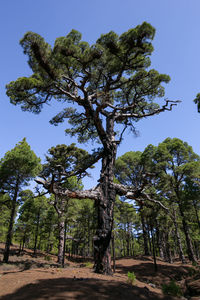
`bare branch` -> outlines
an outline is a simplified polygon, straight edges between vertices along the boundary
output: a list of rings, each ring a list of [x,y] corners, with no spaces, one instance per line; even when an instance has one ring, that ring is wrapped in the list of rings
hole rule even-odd
[[[145,199],[153,203],[157,204],[164,209],[164,210],[169,211],[169,209],[163,205],[160,201],[152,199],[149,195],[142,190],[140,189],[136,189],[135,187],[131,186],[126,186],[121,184],[117,184],[113,183],[113,187],[115,188],[117,194],[121,196],[124,196],[129,199],[132,199],[138,202],[142,202],[144,205],[144,201]]]
[[[122,113],[118,112],[116,115],[115,119],[116,121],[120,121],[124,120],[128,118],[134,118],[139,119],[155,115],[167,110],[170,111],[171,111],[173,106],[175,106],[182,101],[178,100],[175,101],[171,100],[166,100],[165,98],[165,102],[167,102],[160,108],[154,110],[154,111],[147,113],[142,112],[142,114],[134,113]],[[134,106],[129,106],[127,107],[121,108],[117,107],[116,110],[117,111],[126,112],[124,111],[129,111],[134,108],[132,107]],[[170,107],[169,105],[170,103]],[[134,105],[135,107],[135,104]]]

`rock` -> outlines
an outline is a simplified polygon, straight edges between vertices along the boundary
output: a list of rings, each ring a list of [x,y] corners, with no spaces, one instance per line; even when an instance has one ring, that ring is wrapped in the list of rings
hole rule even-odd
[[[149,283],[149,284],[152,288],[156,288],[156,285],[152,283]]]

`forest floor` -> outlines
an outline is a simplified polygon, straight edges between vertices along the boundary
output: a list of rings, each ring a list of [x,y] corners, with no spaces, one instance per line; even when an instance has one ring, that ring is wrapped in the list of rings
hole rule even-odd
[[[118,259],[116,262],[116,271],[113,276],[107,276],[94,273],[92,267],[91,261],[78,258],[71,260],[66,259],[65,268],[61,269],[56,262],[56,256],[40,252],[35,257],[32,251],[27,249],[19,255],[17,247],[13,246],[10,257],[10,262],[7,264],[2,263],[4,245],[0,243],[0,299],[5,300],[47,300],[81,299],[90,300],[119,300],[152,300],[161,299],[165,300],[180,299],[180,298],[162,294],[162,284],[167,284],[173,279],[181,287],[184,294],[181,298],[184,299],[200,300],[200,274],[198,265],[195,267],[188,263],[184,265],[177,261],[172,264],[166,263],[158,259],[158,272],[154,271],[153,260],[149,257],[128,258]],[[136,276],[136,280],[133,286],[127,282],[128,277],[127,272],[134,272]]]

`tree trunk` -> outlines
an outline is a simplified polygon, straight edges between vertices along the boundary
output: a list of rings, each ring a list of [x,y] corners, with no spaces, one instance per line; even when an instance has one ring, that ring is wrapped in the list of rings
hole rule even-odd
[[[174,224],[176,237],[179,250],[179,255],[182,262],[183,263],[185,263],[185,257],[183,251],[181,240],[178,228],[178,226],[176,218],[176,213],[177,212],[173,211],[173,222]]]
[[[26,230],[24,233],[22,245],[22,249],[20,250],[24,251],[24,248],[26,240]]]
[[[37,247],[38,235],[39,231],[40,217],[40,212],[41,208],[39,208],[37,216],[37,221],[35,235],[34,250],[34,254],[35,256],[37,251]]]
[[[149,256],[150,254],[148,244],[148,232],[147,232],[144,216],[143,211],[141,208],[140,212],[142,227],[142,233],[144,244],[144,255]]]
[[[16,211],[17,200],[19,184],[17,178],[14,195],[12,201],[12,205],[9,224],[7,235],[5,247],[3,261],[4,263],[8,263],[10,251],[10,247],[12,239],[13,231],[14,220]]]
[[[170,245],[169,240],[169,231],[168,233],[169,228],[166,228],[166,231],[164,237],[165,235],[165,260],[170,263],[174,262],[172,260]]]
[[[102,273],[107,275],[112,274],[111,262],[110,245],[112,235],[113,223],[113,214],[114,204],[116,196],[116,192],[112,186],[114,175],[114,165],[116,154],[116,145],[113,143],[112,149],[105,154],[107,154],[102,160],[102,165],[100,181],[100,192],[101,196],[100,196],[97,204],[98,214],[98,225],[95,238],[94,236],[94,257],[95,263],[94,265],[96,273]]]
[[[198,225],[199,231],[200,233],[200,222],[198,212],[197,204],[195,200],[193,200],[193,205],[195,212],[196,217]]]
[[[190,237],[188,225],[183,211],[182,206],[179,200],[178,206],[179,204],[179,209],[182,220],[183,229],[186,239],[187,249],[188,257],[190,261],[197,262],[197,260],[194,253],[192,242]]]
[[[152,244],[153,255],[154,265],[154,271],[157,272],[158,268],[157,266],[156,255],[155,239],[155,238],[153,230],[153,226],[151,226],[151,230]]]
[[[59,237],[58,254],[58,262],[63,268],[63,260],[64,246],[64,242],[65,228],[65,224],[64,220],[61,219],[63,218],[59,218]]]
[[[179,210],[181,217],[182,221],[183,229],[185,236],[186,240],[187,248],[188,257],[190,261],[197,262],[197,260],[195,256],[193,248],[191,239],[190,237],[188,224],[186,220],[182,205],[181,198],[178,187],[177,187],[175,191],[176,193]]]
[[[115,273],[116,268],[116,264],[115,249],[115,236],[113,231],[112,238],[112,245],[113,259],[113,273]]]
[[[88,214],[87,226],[88,228],[87,227],[88,231],[88,235],[87,246],[87,257],[91,256],[90,255],[90,241],[91,237],[90,228],[90,219]]]
[[[159,254],[161,259],[164,259],[164,253],[163,244],[163,240],[162,233],[159,228],[159,225],[156,219],[156,232],[157,242],[157,246],[159,250]]]
[[[151,244],[150,231],[149,225],[148,223],[147,236],[149,244],[149,252],[151,256],[152,254],[152,249]]]
[[[66,237],[67,223],[67,219],[65,219],[64,228],[64,241],[63,250],[62,265],[63,269],[64,268],[65,258],[66,244]]]
[[[127,250],[126,254],[129,258],[130,254],[130,235],[131,237],[130,230],[130,225],[128,222],[127,224],[126,239]]]

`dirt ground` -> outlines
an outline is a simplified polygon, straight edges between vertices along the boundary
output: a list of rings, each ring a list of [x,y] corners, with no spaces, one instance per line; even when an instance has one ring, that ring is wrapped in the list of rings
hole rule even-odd
[[[25,250],[23,254],[17,255],[18,249],[13,246],[9,264],[2,264],[2,257],[4,245],[0,243],[0,299],[5,300],[42,300],[46,299],[55,300],[73,299],[102,300],[106,299],[111,300],[117,299],[124,300],[152,300],[161,299],[170,300],[179,298],[168,296],[164,296],[161,289],[163,283],[169,283],[172,278],[184,288],[185,282],[191,275],[192,266],[188,264],[186,265],[176,262],[172,265],[158,260],[158,271],[155,273],[152,259],[148,257],[120,259],[116,261],[116,271],[113,276],[107,276],[93,273],[91,262],[87,263],[78,258],[72,261],[66,260],[66,265],[64,269],[59,268],[56,262],[56,257],[52,255],[48,255],[39,252],[35,258],[31,250]],[[133,286],[127,282],[127,272],[134,272],[137,279]],[[200,299],[200,295],[191,299]]]

